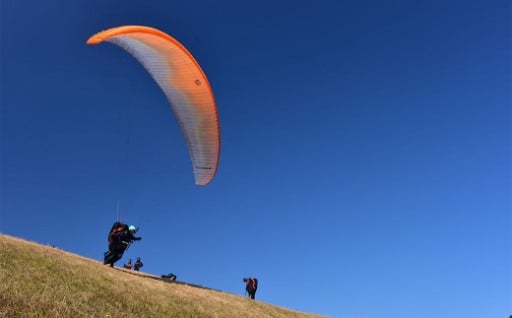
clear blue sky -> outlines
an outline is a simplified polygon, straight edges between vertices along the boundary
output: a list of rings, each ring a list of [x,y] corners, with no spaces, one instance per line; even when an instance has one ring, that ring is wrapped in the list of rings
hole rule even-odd
[[[106,233],[116,217],[116,204],[122,220],[141,225],[142,241],[132,245],[123,258],[142,256],[145,271],[157,275],[174,272],[179,279],[236,294],[244,294],[243,276],[260,278],[259,300],[289,308],[344,318],[362,317],[395,318],[507,317],[512,314],[511,121],[511,1],[241,1],[207,1],[1,0],[1,195],[0,232],[100,260],[106,248]],[[222,137],[220,164],[215,180],[205,188],[196,187],[184,139],[162,93],[142,67],[127,53],[113,45],[86,46],[87,38],[98,31],[127,23],[153,26],[177,38],[193,53],[210,80],[218,103]]]

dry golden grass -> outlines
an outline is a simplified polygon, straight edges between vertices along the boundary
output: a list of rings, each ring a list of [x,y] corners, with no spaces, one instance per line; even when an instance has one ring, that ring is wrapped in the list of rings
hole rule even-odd
[[[51,247],[41,245],[5,235],[0,235],[0,317],[187,317],[242,317],[253,318],[275,317],[313,318],[322,316],[303,313],[282,308],[258,301],[254,301],[241,296],[183,284],[164,282],[151,275],[131,272],[106,266],[99,262]]]

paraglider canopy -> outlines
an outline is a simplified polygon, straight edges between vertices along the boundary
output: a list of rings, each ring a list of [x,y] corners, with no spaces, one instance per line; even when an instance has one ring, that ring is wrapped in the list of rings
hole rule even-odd
[[[212,89],[206,76],[197,62],[192,55],[184,46],[171,36],[159,30],[150,27],[129,25],[112,28],[95,34],[88,39],[87,44],[98,44],[106,41],[118,45],[136,58],[151,75],[163,91],[176,118],[186,141],[192,163],[196,184],[203,186],[212,181],[217,171],[220,151],[220,132],[217,108]]]

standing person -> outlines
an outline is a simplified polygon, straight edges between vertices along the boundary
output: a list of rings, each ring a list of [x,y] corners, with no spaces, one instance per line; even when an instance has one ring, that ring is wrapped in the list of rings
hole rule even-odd
[[[256,289],[257,291],[258,286],[258,282],[257,278],[253,278],[247,277],[249,278],[243,278],[243,282],[247,283],[246,284],[246,290],[248,294],[251,299],[255,299]]]
[[[139,271],[140,268],[143,267],[143,264],[140,258],[141,257],[137,257],[136,261],[134,265],[134,269],[135,271]]]

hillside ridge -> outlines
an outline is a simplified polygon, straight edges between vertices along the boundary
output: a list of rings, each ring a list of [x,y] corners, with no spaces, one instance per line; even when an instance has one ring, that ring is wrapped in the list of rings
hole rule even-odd
[[[137,273],[117,267],[111,268],[98,261],[55,248],[0,233],[0,317],[184,317],[233,317],[264,318],[268,317],[317,318],[326,316],[300,312],[202,286],[185,282],[176,282],[164,280],[157,276],[141,272]]]

